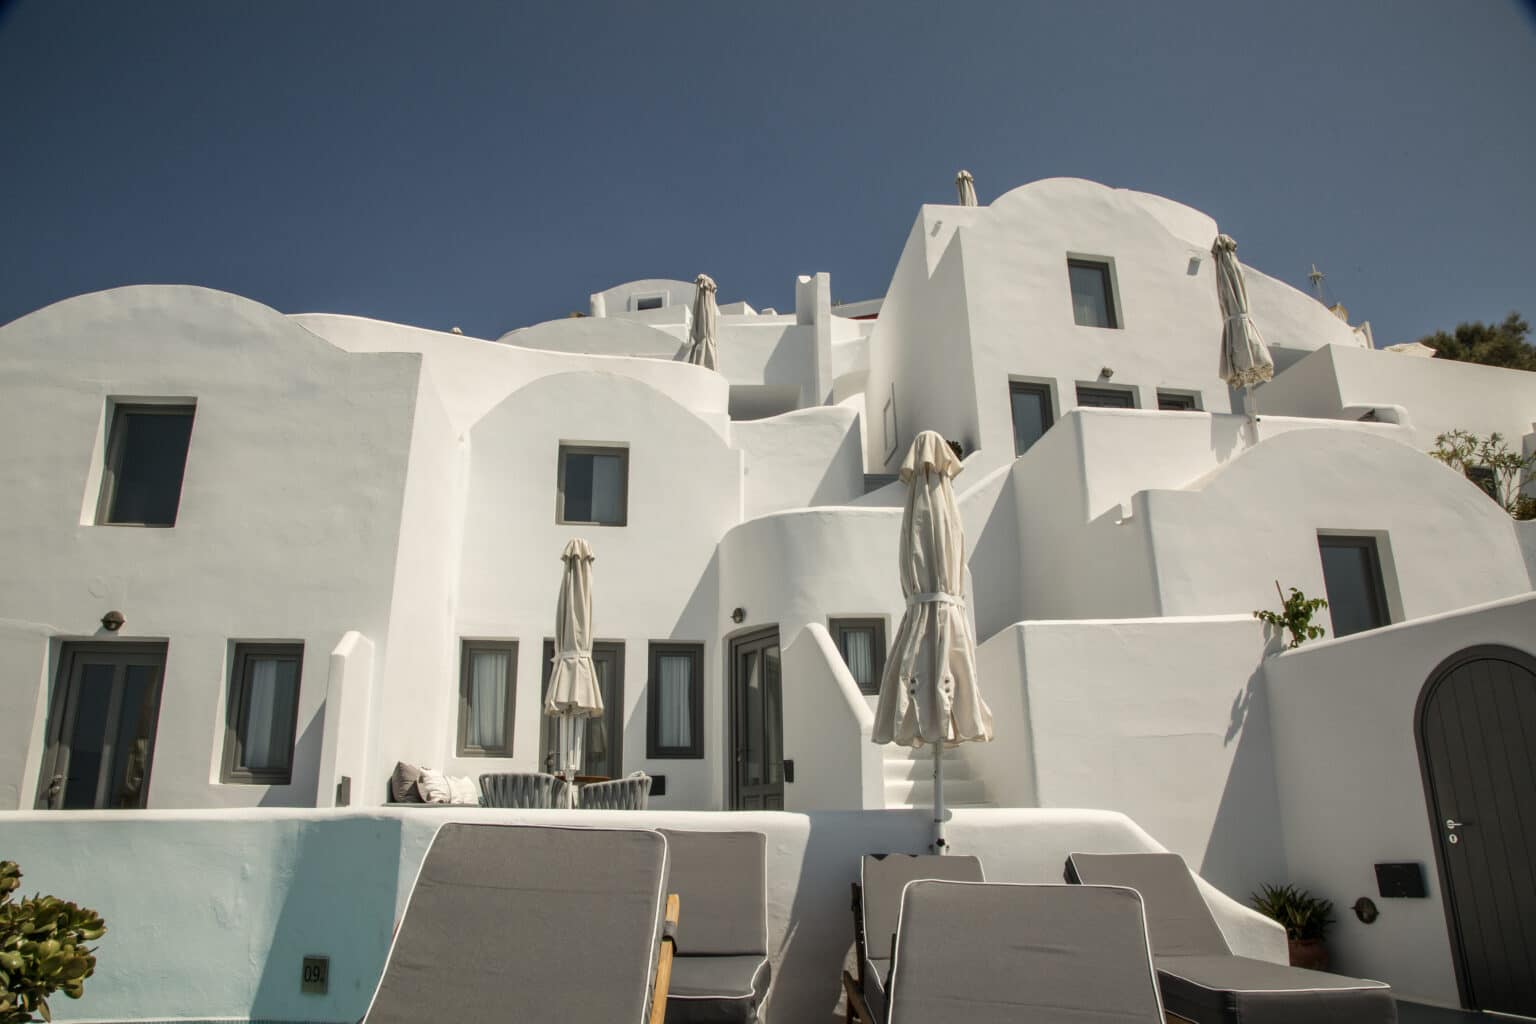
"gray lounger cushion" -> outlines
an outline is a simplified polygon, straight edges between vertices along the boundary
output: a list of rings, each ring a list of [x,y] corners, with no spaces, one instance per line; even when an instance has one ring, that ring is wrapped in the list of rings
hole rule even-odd
[[[1145,903],[1154,958],[1168,1011],[1198,1024],[1294,1024],[1395,1023],[1396,1011],[1389,987],[1382,983],[1305,970],[1232,955],[1184,860],[1176,854],[1073,854],[1067,859],[1067,880],[1093,884],[1128,885],[1141,893]]]
[[[668,841],[671,891],[680,895],[680,920],[676,933],[677,948],[667,1006],[667,1024],[707,1024],[756,1021],[772,975],[767,952],[766,885],[766,837],[758,832],[710,832],[662,830]]]
[[[1182,857],[1172,853],[1102,854],[1072,853],[1067,860],[1067,879],[1085,884],[1127,886],[1140,892],[1144,901],[1153,951],[1157,956],[1224,955],[1231,951]]]
[[[771,974],[769,961],[764,955],[737,956],[676,956],[673,961],[666,1013],[667,1024],[751,1024],[759,1019],[759,1010],[766,995]]]
[[[1379,982],[1356,979],[1235,956],[1186,956],[1182,957],[1154,957],[1167,1011],[1199,1024],[1381,1024],[1395,1024],[1398,1013],[1389,986]]]
[[[1089,1024],[1161,1024],[1163,1016],[1148,946],[1141,899],[1133,890],[1117,887],[970,883],[920,880],[909,884],[904,894],[890,992],[888,1024],[1015,1024],[1026,1021]]]
[[[466,1022],[547,1020],[641,1022],[647,1018],[664,912],[667,872],[666,839],[655,830],[618,830],[452,823],[442,826],[426,853],[365,1020],[369,1024],[415,1024],[436,1020]],[[572,963],[601,965],[601,985],[583,979]]]
[[[978,857],[967,855],[950,855],[873,854],[862,857],[860,909],[866,948],[862,992],[871,1012],[880,1018],[884,1018],[887,999],[886,987],[892,964],[893,940],[900,912],[902,895],[907,884],[918,879],[930,879],[975,882],[985,881],[982,866]]]

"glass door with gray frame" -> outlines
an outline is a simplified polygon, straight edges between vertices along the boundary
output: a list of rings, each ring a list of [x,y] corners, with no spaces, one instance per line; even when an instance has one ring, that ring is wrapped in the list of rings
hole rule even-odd
[[[782,810],[784,806],[784,767],[782,751],[781,662],[777,627],[736,640],[732,645],[731,705],[733,766],[730,807],[739,810]]]
[[[61,650],[60,671],[54,692],[38,807],[53,809],[145,808],[166,654],[165,644],[64,644]]]

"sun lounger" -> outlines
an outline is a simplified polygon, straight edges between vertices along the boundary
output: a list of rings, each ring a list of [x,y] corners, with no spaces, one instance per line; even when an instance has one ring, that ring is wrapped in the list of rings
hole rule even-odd
[[[1067,859],[1066,880],[1095,885],[1123,885],[1139,890],[1145,903],[1153,952],[1165,1005],[1169,1013],[1198,1024],[1392,1024],[1398,1016],[1389,985],[1293,967],[1233,955],[1183,859],[1175,854],[1073,854]]]
[[[1149,948],[1141,899],[1135,891],[1124,887],[978,883],[919,880],[908,884],[903,895],[890,988],[888,1024],[1018,1024],[1162,1024],[1163,1014]]]
[[[862,857],[860,881],[853,886],[853,904],[857,979],[844,971],[843,982],[848,1004],[848,1019],[880,1024],[885,1018],[886,990],[903,890],[909,882],[919,879],[934,879],[977,882],[985,880],[980,861],[975,856],[938,855],[877,854]]]
[[[564,807],[565,781],[557,776],[545,773],[489,773],[479,776],[483,805],[488,807],[509,808],[547,808]]]
[[[687,920],[678,928],[666,1014],[667,1024],[745,1024],[757,1021],[771,980],[767,935],[765,835],[755,832],[698,832],[665,829],[670,857],[670,886],[687,909]]]
[[[428,848],[363,1024],[420,1024],[424,1021],[483,1022],[491,1021],[660,1022],[672,940],[663,938],[665,918],[676,920],[677,899],[667,897],[667,841],[660,833],[648,830],[614,830],[452,823],[443,825]]]

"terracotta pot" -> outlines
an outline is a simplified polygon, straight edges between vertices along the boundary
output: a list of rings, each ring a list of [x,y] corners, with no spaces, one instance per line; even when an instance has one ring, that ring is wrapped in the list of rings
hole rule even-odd
[[[1324,939],[1288,939],[1289,959],[1292,966],[1321,971],[1328,971],[1330,962],[1329,955]]]

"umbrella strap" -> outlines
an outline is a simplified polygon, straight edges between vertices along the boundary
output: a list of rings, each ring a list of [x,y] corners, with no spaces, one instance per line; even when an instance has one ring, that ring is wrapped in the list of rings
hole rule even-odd
[[[907,599],[908,607],[920,604],[947,604],[965,608],[965,600],[957,595],[941,592],[924,592],[909,595]]]

